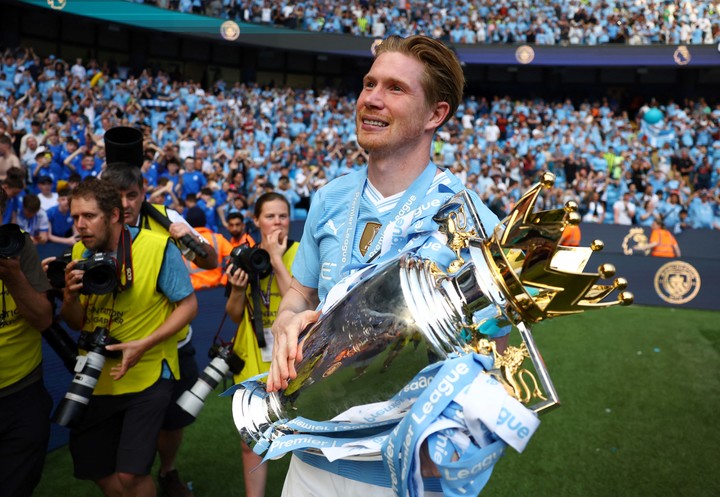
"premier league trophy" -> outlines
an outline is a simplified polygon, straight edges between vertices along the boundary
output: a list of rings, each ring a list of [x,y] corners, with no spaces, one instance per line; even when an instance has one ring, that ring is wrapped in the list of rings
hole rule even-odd
[[[466,192],[459,193],[446,202],[434,217],[456,258],[444,272],[434,262],[408,252],[380,266],[351,286],[350,290],[301,335],[303,359],[296,367],[298,375],[282,393],[266,393],[263,381],[236,389],[233,400],[234,421],[245,442],[267,446],[274,440],[297,430],[291,419],[330,420],[358,405],[380,405],[398,393],[427,365],[444,359],[473,353],[494,356],[494,365],[488,373],[503,385],[507,392],[537,414],[558,404],[558,398],[530,331],[530,324],[550,318],[618,304],[628,305],[634,300],[623,277],[602,285],[596,281],[613,277],[615,270],[609,263],[600,265],[597,273],[583,273],[592,253],[602,249],[602,242],[596,241],[589,247],[569,247],[558,245],[564,227],[581,221],[575,204],[569,202],[564,209],[532,212],[541,190],[552,187],[555,177],[547,172],[541,181],[518,201],[512,213],[488,237]],[[495,329],[513,325],[520,331],[523,345],[502,350],[489,337]],[[523,365],[529,358],[534,373]],[[395,416],[402,417],[407,410],[398,409]],[[615,301],[605,300],[617,290]]]

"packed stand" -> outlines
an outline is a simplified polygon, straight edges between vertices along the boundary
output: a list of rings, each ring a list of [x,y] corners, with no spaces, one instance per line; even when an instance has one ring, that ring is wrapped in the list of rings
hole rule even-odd
[[[366,165],[366,154],[357,146],[353,113],[356,96],[329,90],[274,88],[220,81],[205,89],[193,81],[180,81],[163,72],[124,76],[93,60],[64,62],[51,55],[41,58],[31,50],[5,50],[0,73],[0,181],[10,200],[4,222],[17,221],[36,241],[72,244],[75,240],[67,203],[68,192],[84,178],[100,174],[104,165],[104,131],[119,125],[140,127],[144,131],[146,159],[142,167],[150,200],[184,212],[199,206],[209,230],[227,233],[229,214],[240,213],[251,231],[254,200],[267,191],[276,191],[289,200],[292,220],[303,220],[315,192],[332,179]],[[718,202],[720,174],[720,107],[703,101],[636,102],[625,110],[613,101],[562,102],[468,95],[458,112],[436,136],[433,161],[459,175],[502,218],[542,171],[551,170],[558,176],[556,188],[542,199],[545,208],[560,207],[569,199],[578,202],[584,222],[649,225],[657,218],[677,234],[686,229],[720,229]]]
[[[294,3],[283,0],[128,0],[180,11],[253,23],[317,32],[342,33],[379,38],[391,35],[405,36],[422,34],[454,43],[479,44],[509,44],[532,43],[540,45],[595,45],[613,43],[636,45],[665,44],[712,44],[720,41],[720,22],[718,3],[657,0],[569,0],[530,0],[518,2],[482,0],[476,1],[459,0],[455,1],[443,0],[432,2],[413,0],[403,1],[391,0],[335,2],[321,0]]]

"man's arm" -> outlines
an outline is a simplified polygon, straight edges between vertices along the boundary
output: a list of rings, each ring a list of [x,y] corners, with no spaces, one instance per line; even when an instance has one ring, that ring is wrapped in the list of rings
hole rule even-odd
[[[64,165],[74,171],[77,170],[75,166],[72,162],[76,157],[87,150],[87,147],[83,145],[77,149],[64,160],[63,163]]]
[[[141,359],[144,353],[172,336],[178,332],[196,316],[198,307],[195,293],[191,293],[186,297],[178,302],[176,307],[164,322],[149,335],[142,339],[106,346],[107,350],[118,350],[122,352],[122,362],[111,369],[110,376],[117,380],[121,379],[127,371]]]
[[[298,343],[298,338],[301,332],[309,325],[317,321],[320,316],[320,312],[313,310],[320,304],[316,288],[306,287],[293,278],[288,293],[284,296],[280,305],[277,317],[272,327],[274,337],[273,358],[267,382],[267,390],[271,392],[286,388],[288,384],[288,380],[296,377],[295,363],[302,359],[302,350]]]
[[[206,270],[215,269],[218,265],[218,256],[213,246],[205,241],[201,236],[197,236],[189,225],[179,222],[171,224],[168,231],[173,238],[179,241],[184,235],[189,235],[198,241],[206,251],[207,255],[203,258],[197,253],[192,261],[199,267]]]
[[[200,243],[207,253],[206,257],[200,257],[197,253],[193,259],[189,259],[202,269],[215,269],[218,265],[218,258],[217,253],[213,246],[207,242],[197,231],[193,229],[181,215],[177,212],[172,210],[167,210],[167,217],[171,222],[168,231],[172,238],[179,241],[184,235],[189,235],[199,243]]]
[[[30,283],[22,271],[19,257],[13,258],[0,258],[0,278],[15,302],[17,310],[24,319],[34,328],[39,331],[42,331],[49,327],[52,321],[52,308],[50,302],[43,293],[36,290]]]

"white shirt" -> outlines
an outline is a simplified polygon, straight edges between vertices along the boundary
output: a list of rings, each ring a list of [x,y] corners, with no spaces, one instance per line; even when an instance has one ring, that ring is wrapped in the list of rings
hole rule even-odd
[[[41,209],[47,212],[51,207],[58,205],[58,194],[55,192],[51,192],[49,198],[42,194],[38,194],[41,206]]]

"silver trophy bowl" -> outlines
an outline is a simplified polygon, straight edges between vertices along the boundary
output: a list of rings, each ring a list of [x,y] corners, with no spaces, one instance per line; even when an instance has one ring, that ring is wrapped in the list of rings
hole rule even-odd
[[[564,247],[557,244],[565,226],[579,222],[576,206],[568,204],[565,209],[533,212],[534,204],[542,189],[551,187],[554,179],[549,173],[519,200],[513,212],[487,236],[467,192],[458,193],[442,206],[434,218],[456,258],[444,271],[435,262],[409,252],[385,263],[360,278],[348,291],[299,337],[304,358],[295,366],[298,374],[283,392],[266,393],[263,381],[236,389],[233,398],[233,415],[236,426],[245,443],[265,445],[294,430],[285,423],[298,416],[315,421],[329,421],[353,407],[385,401],[393,397],[425,366],[457,354],[479,353],[495,356],[494,369],[487,372],[501,382],[508,392],[537,413],[560,404],[557,395],[528,325],[545,319],[618,304],[629,305],[633,295],[623,291],[628,283],[619,277],[610,285],[594,284],[600,278],[613,277],[615,268],[603,263],[596,274],[582,272],[592,253],[602,249],[602,242],[594,241],[591,247]],[[497,347],[491,337],[497,329],[512,325],[520,332],[522,347]],[[621,290],[616,302],[603,302],[614,290]],[[532,363],[532,372],[523,366],[526,358]],[[527,374],[532,375],[531,388],[526,385]],[[403,417],[402,409],[393,415]]]

